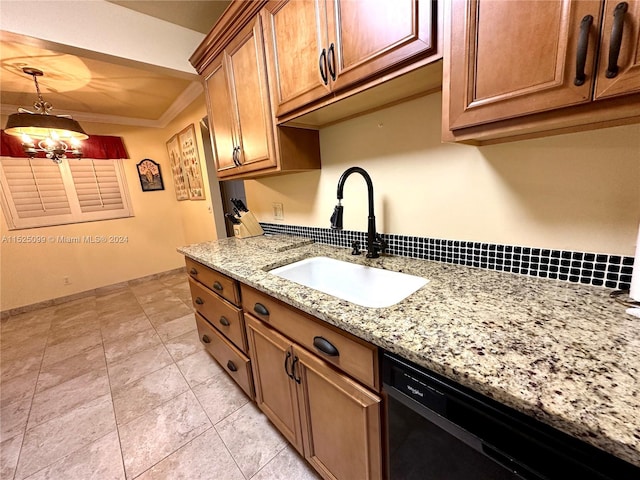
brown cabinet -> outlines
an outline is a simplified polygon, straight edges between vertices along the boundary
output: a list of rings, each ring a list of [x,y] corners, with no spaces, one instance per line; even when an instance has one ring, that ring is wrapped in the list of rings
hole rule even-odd
[[[327,0],[276,0],[268,2],[262,12],[265,25],[266,49],[269,57],[270,77],[277,117],[372,77],[381,72],[386,72],[419,56],[427,56],[437,53],[436,27],[437,21],[437,2],[421,0],[386,0],[338,2]]]
[[[640,105],[640,81],[639,44],[640,1],[618,2],[593,0],[561,0],[548,2],[530,1],[507,2],[494,0],[452,0],[448,17],[449,30],[449,48],[445,55],[444,130],[462,138],[493,139],[531,132],[558,129],[598,122],[630,122],[637,118]],[[621,33],[619,56],[610,48],[614,30]],[[618,69],[617,74],[607,73],[609,59]]]
[[[307,351],[258,319],[245,314],[256,390],[256,401],[261,409],[325,479],[382,479],[381,453],[380,398],[344,374],[334,369],[330,364]]]

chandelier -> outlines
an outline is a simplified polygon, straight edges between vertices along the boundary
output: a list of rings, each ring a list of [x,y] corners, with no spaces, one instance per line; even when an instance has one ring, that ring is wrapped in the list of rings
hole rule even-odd
[[[5,129],[7,134],[21,137],[23,150],[30,158],[34,158],[38,152],[43,152],[45,156],[56,163],[60,163],[69,154],[76,158],[82,158],[80,140],[88,139],[88,136],[79,124],[68,115],[54,115],[50,113],[53,108],[51,104],[43,99],[38,82],[37,77],[43,76],[43,71],[30,67],[22,67],[24,73],[33,77],[38,97],[34,105],[36,112],[32,112],[22,108],[18,108],[18,113],[9,115]]]

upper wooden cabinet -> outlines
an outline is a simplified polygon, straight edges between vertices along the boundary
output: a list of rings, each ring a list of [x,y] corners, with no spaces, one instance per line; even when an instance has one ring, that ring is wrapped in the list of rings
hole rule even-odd
[[[266,48],[269,60],[270,77],[277,117],[290,112],[397,66],[419,56],[428,56],[437,53],[437,2],[413,0],[379,0],[357,1],[322,0],[275,0],[267,3],[262,13],[265,26]]]
[[[566,128],[598,122],[629,123],[638,119],[640,102],[640,1],[621,2],[585,0],[527,1],[512,2],[497,0],[453,0],[450,7],[448,49],[445,53],[445,84],[443,128],[461,139],[493,139],[532,132]],[[617,73],[607,73],[609,63],[617,67]]]

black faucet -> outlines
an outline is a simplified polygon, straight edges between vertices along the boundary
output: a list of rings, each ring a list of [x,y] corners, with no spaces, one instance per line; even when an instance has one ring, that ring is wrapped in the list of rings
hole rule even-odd
[[[368,218],[367,247],[366,258],[378,258],[380,252],[383,252],[386,247],[386,242],[377,234],[375,221],[373,195],[373,187],[371,179],[368,173],[363,169],[359,167],[351,167],[342,174],[338,182],[337,193],[338,204],[335,208],[330,220],[332,230],[343,230],[343,207],[340,202],[343,198],[343,190],[346,179],[353,173],[360,173],[364,178],[366,182],[368,191],[368,205],[369,209]]]

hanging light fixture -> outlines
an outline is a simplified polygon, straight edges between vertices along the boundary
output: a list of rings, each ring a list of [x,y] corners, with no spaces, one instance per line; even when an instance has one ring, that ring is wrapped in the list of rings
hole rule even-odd
[[[75,158],[82,158],[80,141],[89,138],[79,123],[67,115],[54,115],[50,113],[53,108],[49,102],[44,101],[36,78],[43,75],[43,71],[30,67],[22,67],[24,73],[33,77],[38,97],[34,105],[36,112],[32,112],[22,108],[18,108],[18,113],[9,115],[5,129],[5,133],[21,137],[23,150],[31,159],[39,152],[44,152],[46,157],[59,164],[68,152]]]

